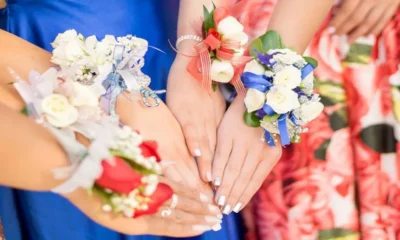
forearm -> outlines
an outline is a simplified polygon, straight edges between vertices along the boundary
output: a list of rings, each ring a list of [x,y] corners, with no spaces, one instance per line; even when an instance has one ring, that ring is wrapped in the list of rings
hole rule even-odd
[[[333,4],[334,0],[278,0],[268,27],[271,30],[275,30],[279,32],[283,39],[284,44],[288,47],[294,47],[299,53],[303,53],[316,32],[326,17]]]

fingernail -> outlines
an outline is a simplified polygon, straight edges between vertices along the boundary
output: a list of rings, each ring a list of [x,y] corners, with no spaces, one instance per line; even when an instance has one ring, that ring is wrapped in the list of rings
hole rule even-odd
[[[200,200],[203,202],[207,202],[205,203],[209,202],[209,197],[206,195],[202,193],[200,193]]]
[[[175,161],[167,160],[162,160],[160,163],[161,167],[165,167],[176,164],[176,162]]]
[[[223,215],[220,213],[216,215],[218,216],[217,217],[222,220],[223,219]]]
[[[336,32],[336,28],[332,26],[331,26],[327,28],[327,32],[330,34],[334,34]]]
[[[193,225],[192,228],[194,231],[202,232],[211,230],[212,228],[210,226],[202,225]]]
[[[242,203],[237,203],[234,208],[233,210],[235,213],[239,213],[242,207]]]
[[[205,218],[206,222],[213,223],[221,223],[222,221],[216,217],[212,216],[205,216]]]
[[[230,205],[226,205],[223,210],[223,213],[226,215],[230,214],[231,210],[231,206]]]
[[[221,178],[217,177],[216,177],[214,181],[214,185],[216,186],[220,186],[221,184]]]
[[[218,205],[221,206],[225,205],[225,203],[226,197],[222,195],[218,198]]]
[[[211,213],[220,214],[221,213],[219,208],[216,206],[212,205],[208,205],[209,209]]]
[[[193,151],[195,156],[198,157],[202,156],[201,155],[201,153],[200,149],[194,149],[194,151]]]
[[[208,182],[211,182],[212,180],[212,176],[211,172],[207,172],[206,174],[206,178]]]
[[[212,227],[213,232],[214,231],[218,231],[222,229],[222,228],[221,224],[217,224],[213,226]]]

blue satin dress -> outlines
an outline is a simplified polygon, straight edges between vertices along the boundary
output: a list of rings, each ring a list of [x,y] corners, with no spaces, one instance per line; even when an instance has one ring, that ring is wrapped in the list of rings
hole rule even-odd
[[[168,40],[175,41],[179,0],[33,0],[9,0],[6,8],[0,10],[0,28],[10,32],[44,49],[51,51],[50,43],[54,40],[57,34],[69,29],[75,29],[86,36],[95,34],[100,39],[106,34],[120,36],[130,34],[147,39],[150,45],[162,49],[166,54],[150,49],[146,57],[146,64],[143,71],[152,77],[152,89],[165,89],[168,73],[174,57],[174,53],[168,44]],[[88,218],[66,200],[58,195],[47,192],[42,193],[18,190],[0,186],[0,216],[2,220],[7,240],[152,240],[171,239],[165,237],[143,236],[126,236],[107,229],[95,223]],[[242,239],[242,228],[238,217],[232,214],[224,219],[223,228],[218,232],[209,232],[192,239],[211,240],[237,240]]]

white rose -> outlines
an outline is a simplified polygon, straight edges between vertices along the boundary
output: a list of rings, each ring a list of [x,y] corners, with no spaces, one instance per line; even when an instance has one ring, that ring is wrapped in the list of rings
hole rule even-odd
[[[287,65],[292,65],[296,63],[301,63],[302,67],[303,66],[307,63],[306,62],[302,56],[293,51],[289,49],[272,49],[268,51],[268,55],[270,55],[278,52],[279,54],[275,54],[273,58],[273,59],[279,63],[281,63]]]
[[[83,40],[76,38],[68,42],[57,47],[53,50],[52,62],[57,64],[61,66],[69,66],[71,62],[74,62],[84,58],[85,57],[85,53],[83,49],[84,48],[84,44]]]
[[[242,24],[235,18],[231,16],[228,16],[220,21],[218,24],[217,29],[218,33],[222,34],[223,35],[230,36],[243,32],[244,28]]]
[[[71,95],[70,93],[69,99],[71,104],[77,107],[81,107],[85,106],[90,107],[94,107],[98,106],[99,100],[100,94],[99,96],[100,90],[99,92],[99,87],[96,83],[90,86],[86,86],[80,83],[76,82],[72,82],[71,84],[72,88]]]
[[[249,38],[247,34],[243,32],[238,32],[240,33],[237,33],[229,35],[223,35],[223,39],[226,40],[228,40],[238,42],[242,45],[246,44],[248,42]]]
[[[245,67],[244,72],[248,72],[253,73],[259,75],[263,75],[265,72],[265,68],[259,63],[255,60],[251,60],[253,61],[248,62]]]
[[[41,106],[42,110],[45,115],[48,122],[52,125],[56,127],[66,127],[72,124],[77,121],[78,117],[78,113],[77,109],[73,106],[69,104],[68,99],[64,96],[60,94],[53,94],[48,96],[41,102]]]
[[[274,80],[274,84],[277,86],[281,86],[293,89],[297,87],[301,84],[301,71],[295,67],[293,66],[287,66],[280,71],[276,73]]]
[[[313,120],[319,116],[322,112],[324,108],[324,105],[320,102],[316,102],[312,101],[301,105],[300,110],[300,116],[296,116],[299,117],[305,123],[309,122]]]
[[[266,98],[266,97],[265,93],[262,92],[255,89],[250,89],[252,88],[248,89],[244,102],[246,106],[248,112],[253,112],[260,109],[264,106]]]
[[[214,60],[211,65],[210,73],[211,75],[211,79],[217,82],[226,83],[227,83],[231,80],[234,75],[234,69],[230,62],[222,60]]]
[[[71,29],[73,30],[68,30],[63,33],[58,34],[56,38],[52,44],[51,42],[52,47],[55,48],[68,42],[72,40],[77,38],[78,36],[76,30]]]
[[[275,112],[279,114],[283,114],[288,112],[301,106],[298,100],[298,96],[295,92],[288,88],[280,86],[275,86],[271,88],[271,89],[267,94],[267,103]]]

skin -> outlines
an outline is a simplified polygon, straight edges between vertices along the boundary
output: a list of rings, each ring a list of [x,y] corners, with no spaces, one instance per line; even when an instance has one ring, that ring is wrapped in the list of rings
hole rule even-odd
[[[362,36],[367,36],[371,34],[376,35],[380,34],[385,26],[391,19],[394,15],[399,7],[400,1],[398,0],[382,0],[378,1],[368,0],[343,0],[335,11],[334,17],[330,20],[331,31],[338,35],[347,35],[350,43]]]
[[[203,108],[212,109],[219,114],[223,109],[217,100],[209,104],[209,98],[202,93],[200,84],[188,75],[185,70],[189,59],[182,55],[178,55],[171,70],[168,89],[181,94],[169,94],[168,105],[182,125],[189,149],[193,149],[197,142],[207,142],[201,137],[194,138],[195,134],[186,134],[190,131],[204,134],[208,134],[208,143],[214,143],[214,131],[217,135],[215,152],[212,164],[212,179],[218,188],[215,201],[220,203],[226,214],[230,213],[233,207],[236,206],[235,211],[239,211],[242,207],[246,205],[259,188],[267,175],[281,156],[281,147],[270,147],[259,140],[262,136],[262,129],[256,129],[246,126],[242,119],[245,108],[243,102],[244,97],[240,96],[235,99],[223,117],[219,126],[215,124],[215,120],[218,124],[219,118],[216,119],[211,110],[204,114]],[[281,35],[286,45],[293,47],[300,53],[304,51],[309,42],[333,5],[333,0],[301,0],[297,1],[285,0],[279,0],[270,23],[269,29],[277,30]],[[199,163],[199,168],[202,179],[208,182],[207,174],[210,168],[209,161]],[[187,50],[194,46],[188,40],[181,48]],[[193,33],[193,28],[178,32],[182,35]],[[196,19],[196,15],[190,19]]]
[[[25,79],[31,69],[36,69],[42,72],[52,65],[49,62],[50,54],[39,48],[4,31],[0,31],[0,51],[4,57],[0,62],[0,113],[2,117],[0,128],[0,147],[2,166],[7,166],[0,169],[0,184],[16,188],[41,191],[52,189],[60,183],[54,179],[51,173],[52,169],[68,165],[66,155],[52,135],[45,129],[17,112],[23,107],[23,102],[9,83],[15,81],[8,72],[6,67],[10,67]],[[158,214],[137,219],[129,219],[122,217],[116,217],[100,212],[100,200],[88,196],[86,191],[80,190],[65,196],[69,200],[95,221],[102,225],[122,233],[131,234],[145,234],[179,236],[189,236],[201,234],[220,221],[216,217],[219,213],[219,209],[210,203],[211,198],[205,199],[200,197],[199,188],[188,188],[186,182],[181,180],[177,183],[165,178],[163,181],[171,185],[178,196],[178,205],[170,217],[162,217]],[[123,115],[125,110],[131,113],[132,109],[139,111],[140,107],[147,110],[139,103],[125,106],[123,101],[119,101],[117,110]],[[143,119],[154,118],[153,113],[140,115]],[[179,163],[167,167],[166,171],[173,171]],[[167,155],[173,159],[176,155],[168,155],[168,151],[162,151],[161,156]],[[125,122],[134,122],[134,118],[127,118]],[[192,185],[197,186],[196,179],[192,178]],[[163,145],[171,145],[168,140],[167,144],[160,144],[160,150]],[[166,134],[180,135],[166,131]],[[171,138],[165,137],[159,141],[163,141]],[[167,120],[164,113],[159,113]],[[152,132],[148,128],[145,132]],[[21,147],[25,151],[20,151]],[[154,223],[158,223],[156,228]]]

